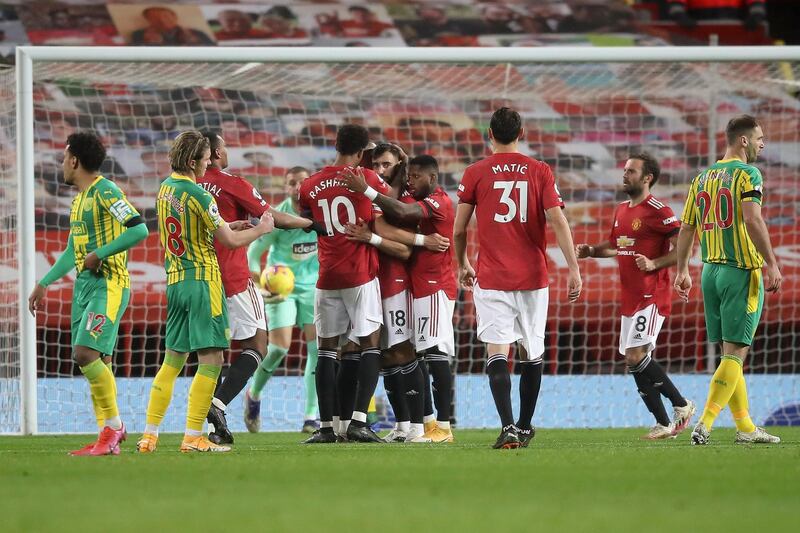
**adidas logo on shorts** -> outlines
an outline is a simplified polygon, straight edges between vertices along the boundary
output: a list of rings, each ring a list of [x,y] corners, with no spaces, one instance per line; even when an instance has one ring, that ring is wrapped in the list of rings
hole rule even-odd
[[[424,335],[420,335],[419,340],[418,338],[418,342],[424,342],[425,340],[425,339]]]
[[[642,339],[642,335],[639,333],[638,333],[632,337],[636,340],[640,340]]]
[[[402,335],[403,333],[403,332],[402,328],[398,328],[395,333],[397,335]]]

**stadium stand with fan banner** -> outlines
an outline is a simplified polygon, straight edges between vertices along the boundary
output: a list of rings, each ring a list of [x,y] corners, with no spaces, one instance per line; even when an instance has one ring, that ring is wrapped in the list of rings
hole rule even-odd
[[[159,181],[169,172],[166,149],[179,130],[218,127],[228,142],[232,170],[249,178],[275,203],[282,198],[281,179],[286,169],[299,164],[317,169],[332,159],[336,126],[353,121],[367,125],[374,140],[397,142],[411,154],[429,153],[439,158],[443,185],[453,196],[464,167],[488,154],[485,130],[492,110],[507,103],[520,111],[526,123],[525,152],[553,166],[577,243],[606,239],[614,208],[621,200],[621,167],[629,153],[647,149],[661,161],[662,176],[653,193],[680,214],[690,179],[724,151],[724,125],[731,116],[747,111],[762,122],[768,144],[759,165],[765,177],[765,215],[785,278],[780,294],[768,297],[753,353],[746,366],[755,422],[799,423],[796,406],[800,399],[800,351],[796,344],[800,315],[797,276],[800,265],[800,195],[796,186],[800,164],[800,102],[792,95],[800,81],[800,47],[519,48],[503,49],[415,48],[233,48],[17,47],[15,104],[13,70],[0,73],[0,181],[0,221],[0,433],[92,432],[95,428],[85,385],[71,359],[69,327],[72,277],[50,287],[38,320],[27,312],[27,296],[64,247],[72,191],[60,183],[60,157],[67,134],[79,129],[95,129],[110,148],[104,175],[117,181],[153,228],[153,204]],[[576,304],[565,303],[565,266],[551,234],[551,305],[546,340],[545,375],[535,423],[545,427],[613,427],[646,425],[649,416],[624,375],[625,366],[615,351],[618,332],[618,273],[613,259],[582,262],[584,294]],[[121,413],[131,432],[142,431],[149,384],[162,357],[165,310],[165,278],[158,236],[152,235],[129,254],[133,294],[114,359]],[[716,353],[706,344],[699,290],[687,305],[677,302],[662,332],[656,357],[666,365],[684,394],[702,404]],[[497,421],[484,372],[485,350],[477,340],[470,292],[461,292],[456,311],[456,417],[460,427],[494,427]],[[289,357],[263,395],[264,429],[293,431],[302,414],[302,347],[296,338]],[[181,428],[182,413],[174,409],[161,426],[169,432]],[[178,382],[174,401],[182,405],[189,385]],[[239,416],[228,416],[233,431],[244,430]],[[236,399],[228,412],[239,412],[241,399]],[[699,284],[699,263],[694,259],[695,282]]]

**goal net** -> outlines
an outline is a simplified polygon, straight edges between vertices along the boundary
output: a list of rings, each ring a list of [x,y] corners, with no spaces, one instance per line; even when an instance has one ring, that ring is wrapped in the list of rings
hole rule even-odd
[[[440,181],[453,198],[465,166],[489,154],[486,131],[493,109],[508,104],[522,113],[526,134],[520,150],[553,166],[577,244],[606,241],[615,206],[624,199],[621,168],[629,154],[645,150],[659,158],[663,173],[652,193],[680,215],[690,179],[724,152],[724,125],[734,114],[754,114],[763,126],[767,144],[759,165],[765,177],[764,213],[785,276],[782,292],[767,297],[763,318],[746,369],[752,414],[758,424],[782,419],[800,400],[800,360],[796,339],[800,321],[797,286],[800,143],[800,62],[472,62],[468,54],[461,62],[390,63],[316,62],[210,62],[199,51],[195,62],[116,62],[106,55],[77,62],[33,62],[33,120],[35,156],[34,181],[35,228],[21,228],[23,238],[36,240],[36,279],[40,279],[64,247],[73,189],[63,184],[60,165],[66,137],[75,130],[92,129],[101,135],[110,151],[103,173],[118,183],[146,219],[152,235],[129,254],[133,296],[122,323],[114,364],[122,416],[131,431],[141,431],[150,383],[164,354],[165,278],[155,224],[154,198],[160,181],[170,172],[167,151],[171,140],[182,130],[212,128],[221,131],[229,148],[229,171],[250,179],[273,203],[284,199],[283,176],[288,168],[300,165],[314,170],[333,160],[336,127],[350,122],[367,126],[373,140],[398,143],[408,154],[431,154],[440,161]],[[545,373],[535,424],[546,427],[614,427],[650,425],[652,421],[618,352],[620,282],[615,259],[583,261],[584,293],[576,304],[566,302],[566,265],[551,233],[549,240],[551,292],[546,340]],[[37,317],[37,415],[39,432],[94,432],[94,420],[87,386],[69,352],[72,276],[48,288],[45,308]],[[703,405],[716,354],[706,340],[699,289],[688,304],[677,302],[661,333],[655,356],[669,371],[684,395]],[[496,427],[497,419],[484,370],[485,352],[477,339],[471,293],[461,291],[454,318],[457,345],[455,418],[460,427]],[[296,334],[288,357],[264,390],[262,410],[264,430],[297,430],[302,420],[305,347]],[[3,275],[2,313],[0,335],[0,431],[18,431],[18,405],[15,278]],[[0,245],[3,273],[15,270],[13,155],[1,166],[3,235]],[[189,379],[195,368],[190,363],[177,387],[163,430],[182,430]],[[13,145],[13,114],[1,112],[4,153]],[[228,409],[232,429],[242,431],[241,396]],[[392,417],[381,387],[376,394],[379,416]],[[691,261],[695,283],[699,287],[699,260]],[[473,227],[469,253],[478,251]],[[720,424],[732,423],[727,413]]]

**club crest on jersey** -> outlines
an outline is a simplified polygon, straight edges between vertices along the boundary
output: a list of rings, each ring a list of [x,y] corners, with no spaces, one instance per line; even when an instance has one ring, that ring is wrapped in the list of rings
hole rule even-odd
[[[621,236],[617,238],[617,248],[625,248],[634,246],[635,242],[635,239],[630,238],[626,236]]]
[[[631,227],[633,231],[638,231],[641,227],[642,223],[640,219],[639,218],[635,218],[631,223]]]
[[[83,207],[84,211],[88,212],[92,211],[94,204],[94,199],[90,197],[86,198],[83,204]]]

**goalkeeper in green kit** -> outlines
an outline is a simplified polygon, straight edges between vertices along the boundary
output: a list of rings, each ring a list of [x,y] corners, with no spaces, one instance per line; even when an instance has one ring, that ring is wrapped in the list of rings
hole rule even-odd
[[[260,277],[262,256],[269,250],[267,266],[284,265],[291,269],[295,277],[294,291],[286,297],[274,295],[265,299],[269,342],[266,356],[254,374],[251,386],[245,396],[245,425],[251,433],[259,432],[260,426],[260,396],[266,384],[289,351],[292,338],[292,331],[295,325],[302,329],[307,348],[307,359],[304,375],[306,398],[302,432],[310,433],[318,429],[317,416],[318,405],[316,391],[315,376],[318,354],[314,321],[314,297],[319,268],[317,252],[317,236],[315,232],[307,232],[301,229],[277,230],[264,235],[251,244],[248,253],[249,268],[257,284]],[[286,172],[285,187],[288,197],[273,209],[298,216],[298,194],[301,182],[310,176],[309,171],[302,167],[293,167]]]

